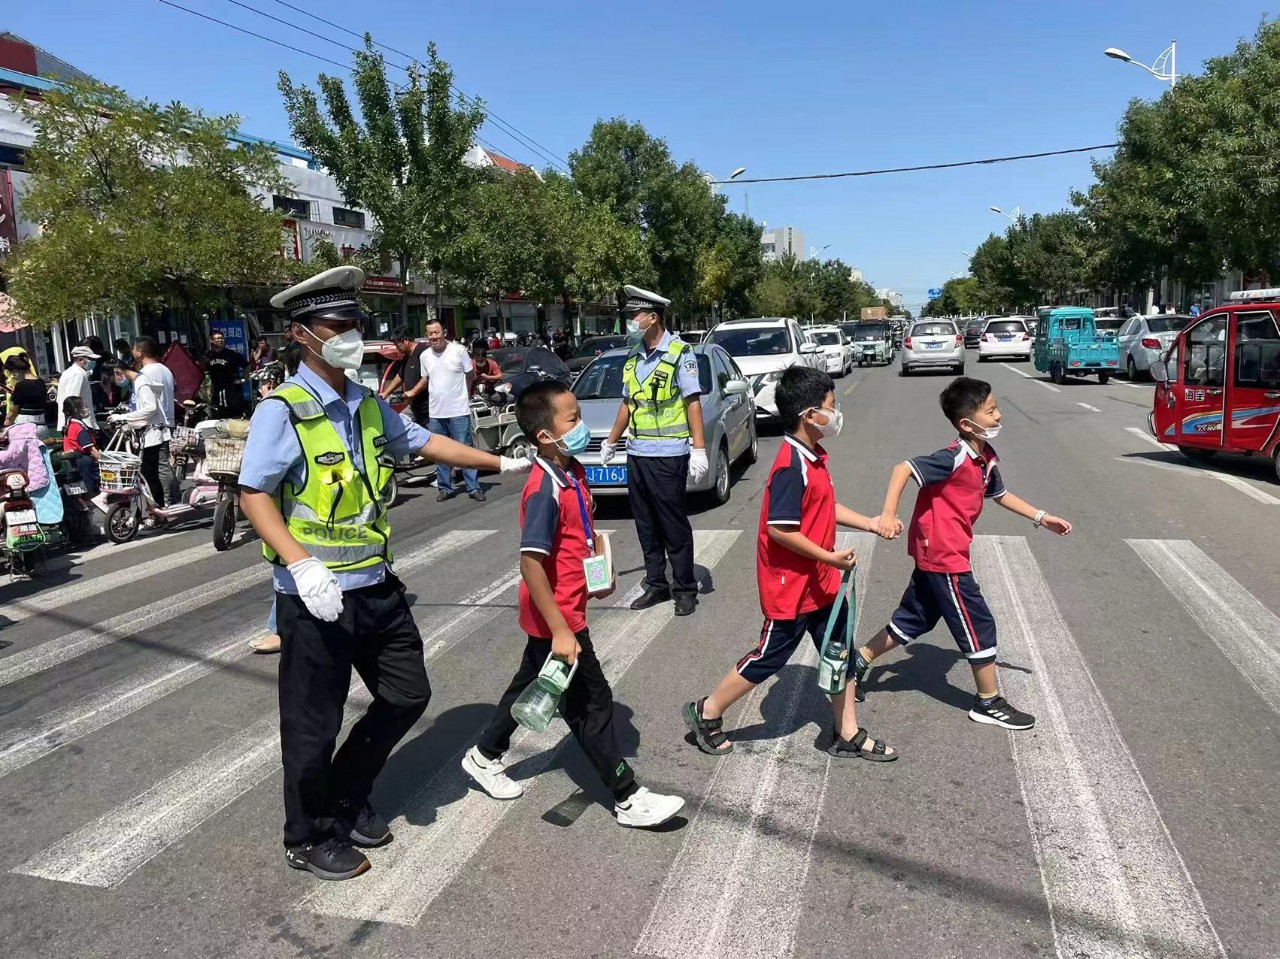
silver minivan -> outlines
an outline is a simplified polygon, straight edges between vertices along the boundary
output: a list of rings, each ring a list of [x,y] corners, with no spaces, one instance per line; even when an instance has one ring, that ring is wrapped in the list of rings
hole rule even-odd
[[[964,336],[951,320],[928,319],[914,323],[903,341],[901,356],[901,375],[906,376],[918,369],[949,368],[961,375],[964,371],[965,359]]]

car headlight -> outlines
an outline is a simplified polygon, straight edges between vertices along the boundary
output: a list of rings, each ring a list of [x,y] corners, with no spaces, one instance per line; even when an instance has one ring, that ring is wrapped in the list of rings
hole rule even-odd
[[[768,372],[763,376],[761,382],[765,384],[779,382],[784,372],[783,370]]]

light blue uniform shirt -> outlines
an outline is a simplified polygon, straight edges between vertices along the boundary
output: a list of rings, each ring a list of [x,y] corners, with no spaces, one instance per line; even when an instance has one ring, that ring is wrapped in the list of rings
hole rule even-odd
[[[638,440],[627,438],[627,456],[639,456],[660,457],[689,455],[690,439]],[[636,375],[642,386],[656,369],[660,360],[676,337],[672,332],[666,330],[654,350],[647,352],[643,341],[633,349],[633,354],[640,357],[636,367]],[[677,368],[677,383],[681,396],[685,398],[699,396],[702,392],[698,370],[697,359],[689,346]]]
[[[303,481],[302,450],[284,402],[262,402],[253,414],[240,475],[240,485],[274,495],[285,480],[298,484]],[[361,401],[372,392],[344,376],[345,395],[341,397],[324,381],[304,365],[284,382],[300,385],[322,404],[328,417],[350,454],[357,469],[363,469],[363,444],[351,442],[355,415]],[[417,451],[426,445],[432,434],[417,424],[404,422],[383,399],[378,398],[387,444],[383,450],[397,458]],[[378,584],[385,578],[385,563],[358,570],[335,573],[343,591]],[[292,576],[286,567],[274,567],[274,585],[277,592],[297,594]]]

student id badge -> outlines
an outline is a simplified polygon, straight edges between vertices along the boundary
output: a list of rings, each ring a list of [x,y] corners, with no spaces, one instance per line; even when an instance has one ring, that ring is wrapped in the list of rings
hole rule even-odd
[[[588,595],[608,594],[614,587],[614,572],[608,534],[598,532],[595,536],[597,551],[583,560]]]

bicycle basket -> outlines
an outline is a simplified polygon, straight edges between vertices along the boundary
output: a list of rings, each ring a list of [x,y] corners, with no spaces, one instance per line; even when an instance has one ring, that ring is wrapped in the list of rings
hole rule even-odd
[[[223,476],[238,476],[240,469],[247,440],[227,437],[214,437],[205,440],[206,455],[205,462],[205,472],[214,477]]]
[[[129,451],[103,451],[99,463],[99,473],[102,489],[111,492],[130,492],[136,487],[140,470],[141,461],[139,456]]]

